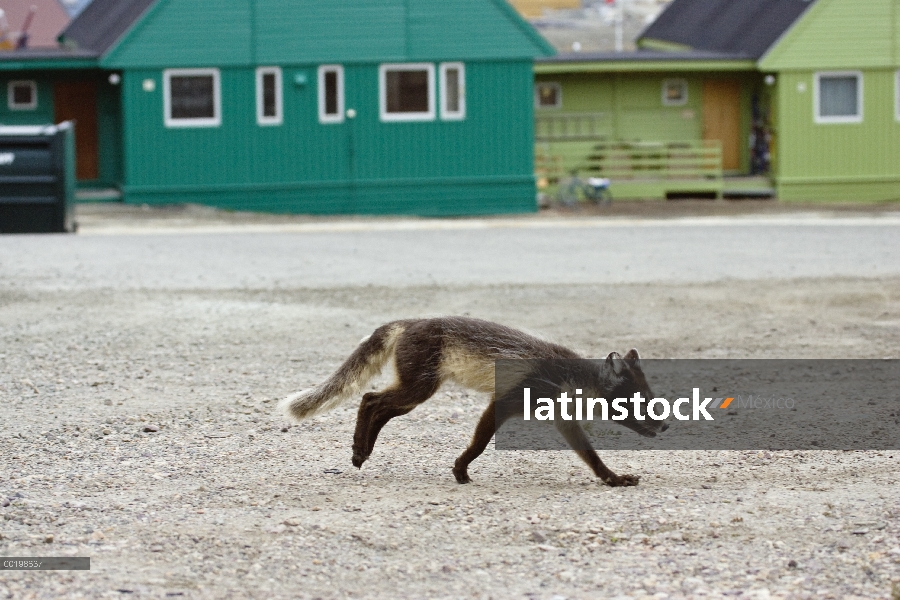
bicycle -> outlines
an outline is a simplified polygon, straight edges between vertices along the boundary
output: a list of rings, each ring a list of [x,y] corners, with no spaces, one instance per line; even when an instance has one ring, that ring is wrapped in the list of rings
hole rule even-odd
[[[610,190],[610,178],[589,177],[585,179],[578,177],[577,172],[573,172],[569,178],[560,182],[557,191],[557,198],[559,203],[567,207],[573,207],[582,202],[589,202],[596,205],[607,205],[611,203],[612,197]]]

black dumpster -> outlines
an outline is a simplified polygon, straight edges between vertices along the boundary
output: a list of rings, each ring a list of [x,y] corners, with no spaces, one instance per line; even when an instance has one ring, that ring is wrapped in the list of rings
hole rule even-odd
[[[74,231],[74,223],[71,209],[75,185],[74,134],[71,122],[65,122],[58,125],[34,126],[0,126],[0,233],[48,233]]]

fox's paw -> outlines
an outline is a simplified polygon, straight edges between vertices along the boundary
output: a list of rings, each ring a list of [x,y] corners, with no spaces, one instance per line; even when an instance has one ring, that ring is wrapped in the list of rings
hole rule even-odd
[[[631,475],[615,475],[611,477],[603,480],[606,484],[612,487],[617,487],[634,486],[638,485],[641,476]]]
[[[471,480],[468,475],[466,470],[458,470],[454,467],[453,472],[456,479],[459,484],[467,484],[471,482]]]

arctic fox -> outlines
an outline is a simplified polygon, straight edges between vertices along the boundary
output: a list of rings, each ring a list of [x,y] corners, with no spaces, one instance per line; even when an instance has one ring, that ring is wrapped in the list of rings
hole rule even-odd
[[[495,359],[582,359],[572,350],[503,325],[467,317],[440,317],[425,319],[400,320],[384,324],[362,341],[335,373],[317,387],[290,395],[279,402],[279,408],[288,417],[298,421],[329,411],[358,394],[388,361],[394,361],[396,380],[382,391],[365,393],[359,406],[353,442],[353,465],[359,469],[371,453],[379,432],[390,419],[406,414],[431,397],[445,381],[454,381],[471,389],[491,394],[490,403],[481,417],[469,446],[454,463],[453,472],[458,483],[470,483],[467,467],[481,454],[498,428],[514,414],[508,409],[500,409],[494,394]],[[642,372],[639,353],[633,348],[623,357],[613,351],[588,383],[595,395],[608,398],[630,397],[638,391],[648,398],[654,397]],[[638,485],[639,475],[617,475],[605,466],[592,447],[586,435],[576,421],[559,420],[555,424],[568,443],[602,481],[611,486]],[[650,438],[668,427],[662,422],[629,420],[621,423]]]

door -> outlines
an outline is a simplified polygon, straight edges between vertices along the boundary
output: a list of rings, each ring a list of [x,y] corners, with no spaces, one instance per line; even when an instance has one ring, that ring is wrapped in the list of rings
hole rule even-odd
[[[99,180],[99,161],[96,86],[93,81],[66,81],[56,83],[54,90],[55,120],[57,123],[68,120],[75,121],[76,163],[76,176],[78,180]]]
[[[723,170],[728,171],[740,171],[740,151],[741,147],[740,134],[740,83],[732,80],[709,80],[704,82],[703,89],[703,140],[718,140],[722,143],[723,163]]]

